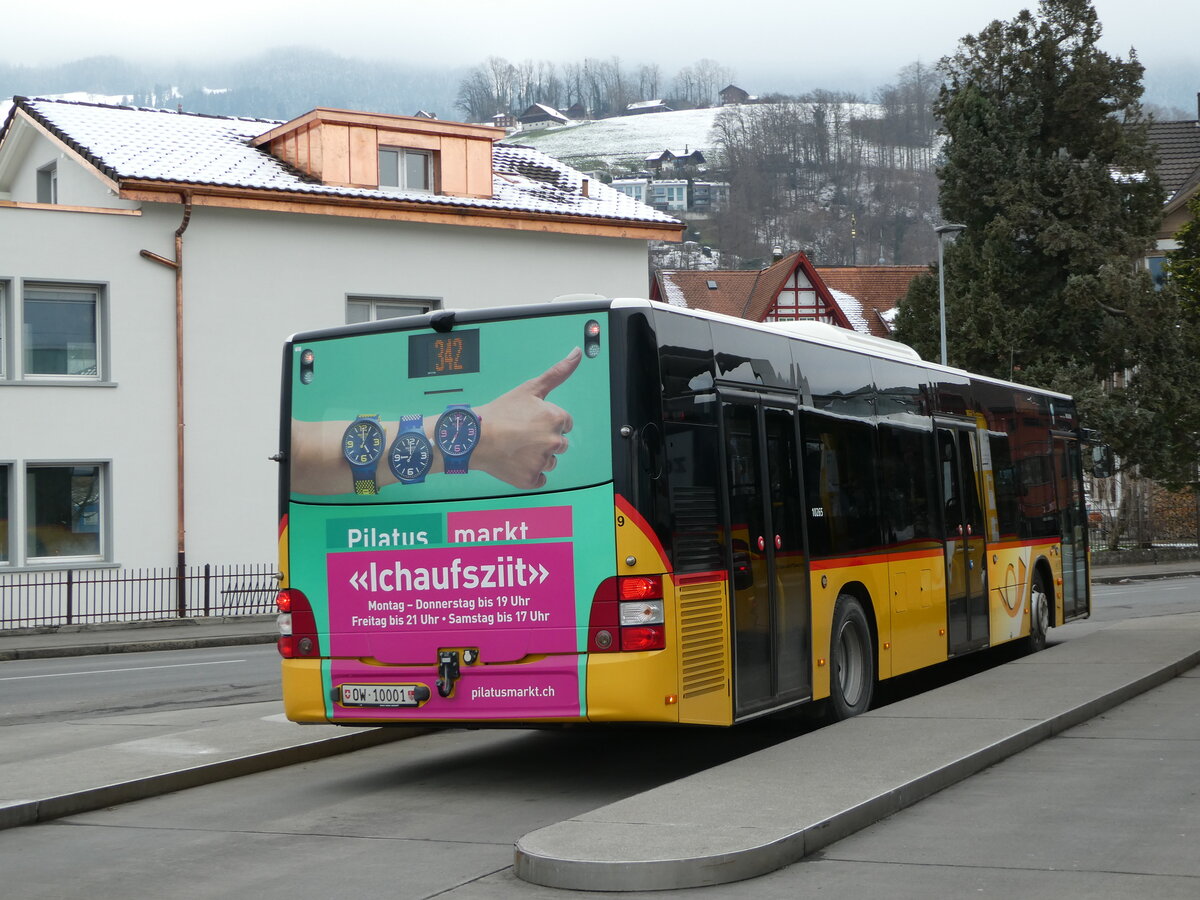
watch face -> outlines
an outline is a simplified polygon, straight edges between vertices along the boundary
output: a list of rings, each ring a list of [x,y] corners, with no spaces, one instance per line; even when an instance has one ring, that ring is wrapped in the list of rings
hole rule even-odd
[[[423,478],[429,471],[432,460],[432,448],[426,437],[421,433],[408,432],[400,435],[392,444],[389,454],[389,465],[394,475],[402,482],[411,482]]]
[[[435,427],[435,440],[440,450],[449,457],[461,457],[470,453],[478,443],[480,435],[480,419],[468,409],[450,409],[440,416]]]
[[[360,419],[352,423],[344,432],[343,443],[343,452],[346,459],[353,465],[368,465],[376,461],[383,454],[385,438],[382,427],[374,421]]]

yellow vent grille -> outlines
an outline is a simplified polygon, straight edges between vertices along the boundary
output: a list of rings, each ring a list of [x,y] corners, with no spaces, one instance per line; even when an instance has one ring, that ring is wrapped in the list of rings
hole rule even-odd
[[[727,648],[727,611],[725,582],[711,582],[680,586],[677,593],[680,615],[682,658],[682,695],[685,699],[717,691],[725,692],[727,686],[729,659]]]

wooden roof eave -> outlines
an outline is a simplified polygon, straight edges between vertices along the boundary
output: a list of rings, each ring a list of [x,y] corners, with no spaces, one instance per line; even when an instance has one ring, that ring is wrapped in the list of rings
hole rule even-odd
[[[177,182],[131,179],[120,181],[119,197],[138,202],[181,202],[184,195],[189,195],[193,205],[280,212],[482,227],[654,240],[679,241],[686,225],[598,217],[479,207],[435,204],[377,198],[347,197]]]

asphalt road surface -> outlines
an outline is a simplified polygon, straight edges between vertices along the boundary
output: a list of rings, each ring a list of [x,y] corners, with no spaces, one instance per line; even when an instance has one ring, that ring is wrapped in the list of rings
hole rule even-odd
[[[4,873],[5,895],[17,898],[221,898],[254,896],[255,900],[372,896],[406,898],[563,897],[579,895],[526,885],[511,876],[513,842],[530,831],[794,736],[813,724],[798,716],[729,731],[638,729],[544,731],[452,730],[39,825],[0,831],[0,872]],[[275,666],[238,647],[231,652],[189,653],[183,670],[136,668],[181,663],[183,654],[148,654],[141,660],[102,658],[113,670],[101,677],[99,659],[69,661],[75,675],[44,679],[83,686],[102,678],[128,678],[150,703],[180,702],[183,688],[149,684],[170,677],[195,685],[203,677],[214,697],[270,690],[270,681],[234,674],[239,665]],[[947,879],[940,895],[990,895],[959,870],[965,880],[953,881],[955,855],[982,852],[966,810],[986,810],[996,795],[1018,801],[1015,785],[1029,783],[1023,773],[1010,785],[1000,765],[988,777],[1002,779],[996,793],[972,800],[983,774],[903,813],[921,824],[928,844],[893,850],[918,885],[920,861],[935,853]],[[796,896],[797,871],[808,881],[806,893],[830,890],[845,896],[918,896],[894,881],[896,870],[876,866],[858,834],[825,850],[818,859],[748,883],[685,892],[705,897]],[[1200,578],[1095,587],[1095,622],[1200,610]],[[1053,869],[1055,855],[1042,838],[1011,836],[1024,859],[1045,859],[1029,869],[1029,896],[1041,896],[1035,886],[1071,891],[1037,868]],[[1057,737],[1036,752],[1048,759],[1047,784],[1070,784],[1072,758]],[[907,690],[922,690],[947,678],[970,674],[963,661],[908,684]],[[1065,807],[1058,815],[1079,841],[1094,840],[1081,819]],[[862,858],[829,882],[818,877],[830,860]],[[1091,623],[1052,631],[1052,640],[1068,640]],[[114,685],[96,688],[110,706],[120,701]],[[1005,654],[974,656],[969,665],[995,665]],[[997,897],[1013,887],[1001,877],[990,883]],[[50,677],[53,671],[6,668],[6,672]],[[48,688],[62,703],[74,687]],[[1049,803],[1045,789],[1022,802]],[[1128,884],[1126,896],[1139,896],[1138,885]],[[1000,854],[999,837],[986,842]],[[6,698],[13,682],[0,683]],[[1025,772],[1016,760],[1003,764]]]

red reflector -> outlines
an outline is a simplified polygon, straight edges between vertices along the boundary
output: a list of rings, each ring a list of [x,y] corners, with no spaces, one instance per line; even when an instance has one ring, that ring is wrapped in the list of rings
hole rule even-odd
[[[652,599],[663,597],[662,580],[660,576],[627,576],[619,579],[619,598],[626,601]]]
[[[633,651],[660,650],[665,648],[665,627],[660,625],[644,626],[625,627],[621,629],[621,651]]]

